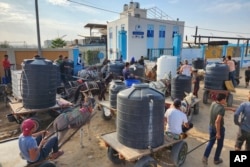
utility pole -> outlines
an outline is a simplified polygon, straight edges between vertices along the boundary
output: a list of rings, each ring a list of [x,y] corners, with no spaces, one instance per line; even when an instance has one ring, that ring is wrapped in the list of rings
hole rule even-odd
[[[41,49],[40,34],[39,18],[38,3],[37,1],[39,0],[35,0],[35,4],[36,14],[36,20],[37,34],[38,49],[38,54],[40,57],[44,57],[42,55]]]

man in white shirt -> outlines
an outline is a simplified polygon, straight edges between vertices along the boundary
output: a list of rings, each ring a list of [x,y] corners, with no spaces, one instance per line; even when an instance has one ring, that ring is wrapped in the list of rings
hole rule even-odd
[[[182,65],[180,69],[180,73],[187,76],[191,76],[192,71],[192,67],[188,64],[188,60],[185,60],[184,65]]]
[[[191,128],[192,128],[193,125],[191,123],[189,124],[187,117],[187,115],[183,112],[181,110],[181,100],[177,99],[175,99],[173,103],[173,106],[168,109],[167,110],[165,113],[164,118],[165,116],[166,131],[174,134],[178,134],[184,133]]]

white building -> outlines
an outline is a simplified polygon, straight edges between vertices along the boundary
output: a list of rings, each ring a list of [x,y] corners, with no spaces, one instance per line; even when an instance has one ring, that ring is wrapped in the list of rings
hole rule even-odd
[[[147,18],[147,9],[140,9],[139,3],[131,1],[129,5],[125,4],[123,8],[123,12],[120,13],[120,18],[112,22],[109,22],[107,26],[108,45],[108,57],[110,60],[119,59],[122,54],[123,61],[130,61],[133,56],[137,61],[141,56],[148,57],[152,54],[152,50],[157,50],[159,54],[166,54],[165,50],[168,48],[173,48],[173,37],[175,33],[178,33],[183,40],[184,28],[184,21],[178,21]]]

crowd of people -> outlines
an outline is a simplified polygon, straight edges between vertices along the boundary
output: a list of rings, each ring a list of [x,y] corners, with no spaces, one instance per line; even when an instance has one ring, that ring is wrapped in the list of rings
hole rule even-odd
[[[22,133],[19,137],[19,146],[22,156],[31,164],[45,159],[50,155],[54,160],[63,154],[63,151],[59,150],[57,137],[52,137],[48,139],[44,138],[48,132],[44,131],[35,133],[36,125],[31,119],[26,119],[21,125]],[[203,164],[208,165],[209,156],[216,141],[217,145],[213,159],[214,164],[217,165],[223,163],[221,156],[225,135],[224,117],[225,113],[225,107],[227,98],[226,94],[219,93],[217,96],[215,101],[210,105],[209,114],[210,119],[208,124],[209,130],[209,140],[204,152],[202,159]],[[170,107],[166,111],[164,115],[165,131],[166,135],[169,132],[173,134],[180,135],[184,134],[193,127],[192,123],[188,121],[187,116],[184,112],[181,106],[182,104],[180,99],[175,99]],[[248,101],[241,103],[234,114],[234,122],[239,128],[235,142],[235,150],[238,151],[242,150],[242,147],[245,142],[245,150],[250,151],[250,90],[248,96]],[[198,76],[197,69],[193,69],[191,65],[190,66],[187,59],[180,66],[177,73],[192,77],[193,89],[193,93],[198,99],[198,93],[200,86],[200,77]],[[59,66],[61,74],[61,79],[64,84],[67,80],[67,77],[72,75],[72,67],[67,56],[58,55],[60,56],[54,62]],[[129,69],[130,65],[137,63],[144,66],[145,65],[143,55],[136,63],[134,56],[130,62],[126,62],[122,72],[124,80],[137,78],[137,76],[131,73]],[[231,56],[223,57],[223,63],[227,64],[229,68],[229,79],[232,80],[233,85],[236,86],[235,79],[236,62],[232,60]],[[9,80],[11,80],[10,67],[10,63],[8,59],[8,55],[5,55],[2,63],[4,68],[5,76]],[[249,87],[250,73],[250,65],[245,71],[245,87]],[[77,63],[82,65],[81,54],[79,56]],[[103,64],[110,62],[107,59]]]

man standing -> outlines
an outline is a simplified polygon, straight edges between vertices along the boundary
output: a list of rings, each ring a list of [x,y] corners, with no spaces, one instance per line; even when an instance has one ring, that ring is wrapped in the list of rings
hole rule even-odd
[[[63,61],[63,56],[61,55],[59,55],[58,60],[57,58],[54,62],[58,65],[60,66]]]
[[[224,123],[224,119],[225,109],[223,105],[226,103],[226,95],[221,93],[217,95],[216,101],[213,102],[210,107],[210,114],[209,133],[209,139],[210,139],[204,153],[203,159],[202,160],[203,164],[207,165],[208,161],[208,158],[215,142],[217,139],[217,146],[214,157],[214,164],[216,165],[222,163],[223,161],[220,157],[223,146],[225,133]]]
[[[243,102],[236,111],[234,115],[234,123],[239,126],[239,130],[237,136],[235,145],[235,149],[236,151],[240,151],[242,146],[245,141],[245,149],[246,151],[250,151],[250,93],[249,91],[248,98],[248,102]],[[241,117],[240,120],[239,122],[239,117]]]
[[[10,65],[11,67],[8,57],[8,55],[4,55],[4,60],[2,62],[3,67],[5,75],[6,83],[10,83],[11,81],[11,76]]]
[[[182,65],[180,69],[180,73],[187,76],[191,76],[192,71],[192,67],[188,64],[188,60],[185,60],[184,65]]]
[[[235,63],[232,59],[231,61],[231,56],[227,56],[227,59],[226,64],[228,65],[229,69],[229,80],[232,80],[233,86],[236,87],[235,74]]]
[[[139,64],[143,66],[144,66],[144,57],[142,55],[141,57],[138,61]]]
[[[193,70],[193,78],[192,83],[194,84],[193,91],[193,95],[195,95],[198,99],[198,93],[200,85],[200,77],[198,75],[198,70],[196,69],[197,70]]]

